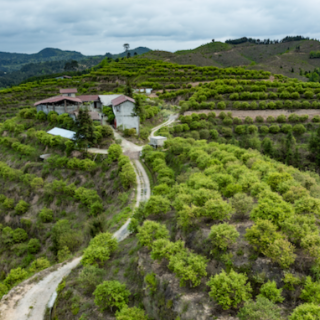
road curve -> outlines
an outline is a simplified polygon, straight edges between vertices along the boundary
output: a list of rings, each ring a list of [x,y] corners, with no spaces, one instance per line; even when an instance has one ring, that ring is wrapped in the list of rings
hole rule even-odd
[[[69,262],[59,265],[55,271],[50,272],[50,269],[55,269],[57,266],[50,268],[39,273],[10,290],[8,294],[1,299],[0,303],[0,320],[42,320],[49,301],[54,294],[59,283],[70,273],[72,269],[76,267],[82,258],[78,257]],[[132,160],[136,174],[137,180],[137,195],[135,207],[139,206],[141,202],[148,200],[151,194],[150,183],[147,173],[139,160]],[[121,144],[123,151],[141,151],[144,146],[138,146],[120,136],[116,131],[115,133],[115,139],[123,139]],[[114,233],[114,236],[119,242],[125,239],[130,233],[128,229],[130,218],[119,230]],[[153,137],[155,132],[162,127],[170,124],[175,121],[178,115],[171,115],[169,120],[158,126],[152,129],[150,137]],[[38,277],[43,278],[38,282],[32,280]]]

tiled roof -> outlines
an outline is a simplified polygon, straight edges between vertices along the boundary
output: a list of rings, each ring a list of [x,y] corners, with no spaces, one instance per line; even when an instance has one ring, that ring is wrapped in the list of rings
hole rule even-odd
[[[114,106],[119,105],[126,101],[130,101],[134,103],[135,103],[135,100],[132,98],[128,97],[124,95],[122,95],[112,100],[112,105]]]
[[[77,89],[75,88],[71,88],[69,89],[60,89],[60,94],[77,93]]]
[[[80,95],[82,96],[78,96],[76,97],[84,102],[94,101],[98,101],[99,100],[99,96],[97,95]]]
[[[57,97],[52,97],[47,99],[36,102],[34,105],[35,106],[42,104],[50,103],[54,103],[66,100],[73,102],[82,103],[82,102],[83,101],[78,98],[73,97],[59,96],[55,96]]]

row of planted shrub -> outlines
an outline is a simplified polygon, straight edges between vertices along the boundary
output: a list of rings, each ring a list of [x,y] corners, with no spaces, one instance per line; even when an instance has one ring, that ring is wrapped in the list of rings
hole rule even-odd
[[[14,138],[7,137],[3,137],[1,138],[0,139],[0,144],[13,149],[24,155],[30,155],[35,152],[35,148],[34,148],[29,145],[27,145],[20,143],[18,139]]]

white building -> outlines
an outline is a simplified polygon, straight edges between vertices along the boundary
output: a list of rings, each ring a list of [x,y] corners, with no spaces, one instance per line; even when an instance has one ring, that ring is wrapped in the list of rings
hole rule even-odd
[[[131,98],[124,95],[99,95],[100,100],[103,106],[107,106],[112,107],[113,111],[115,115],[115,119],[114,124],[116,128],[121,126],[123,130],[124,129],[130,129],[135,128],[138,135],[139,133],[140,118],[137,116],[133,116],[135,104],[135,99]]]
[[[60,114],[67,113],[74,119],[76,118],[81,108],[87,108],[92,119],[105,123],[105,120],[103,116],[103,106],[107,106],[112,107],[115,117],[114,123],[116,128],[121,126],[122,129],[130,129],[135,128],[138,135],[139,133],[140,118],[137,116],[133,116],[135,105],[135,100],[124,95],[88,95],[76,96],[77,89],[60,89],[60,96],[53,97],[39,101],[34,104],[36,107],[38,112],[43,110],[47,115],[50,111],[54,111]]]
[[[158,147],[162,146],[164,145],[164,141],[168,140],[167,139],[167,137],[159,136],[153,136],[155,137],[150,137],[150,141],[149,145],[150,145],[157,148]]]

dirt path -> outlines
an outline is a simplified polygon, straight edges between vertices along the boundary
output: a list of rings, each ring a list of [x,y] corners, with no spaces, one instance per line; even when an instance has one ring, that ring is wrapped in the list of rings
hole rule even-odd
[[[55,299],[56,288],[63,278],[69,274],[73,268],[77,266],[81,259],[81,256],[71,261],[61,265],[57,270],[50,272],[57,267],[55,266],[39,273],[15,287],[0,301],[0,320],[42,320],[49,301],[52,306]],[[135,207],[138,207],[141,202],[148,200],[151,194],[149,178],[144,168],[139,160],[133,158],[132,160],[136,174],[137,180],[137,195]],[[138,146],[120,136],[117,132],[114,132],[116,139],[122,139],[121,145],[124,153],[132,153],[137,154],[142,150],[143,146]],[[130,219],[118,230],[114,233],[114,237],[120,242],[130,235],[128,228]],[[179,115],[173,115],[164,123],[152,129],[151,136],[161,127],[168,125],[174,121]],[[107,150],[96,149],[96,153],[101,153]],[[38,282],[35,281],[37,277],[43,278]]]

